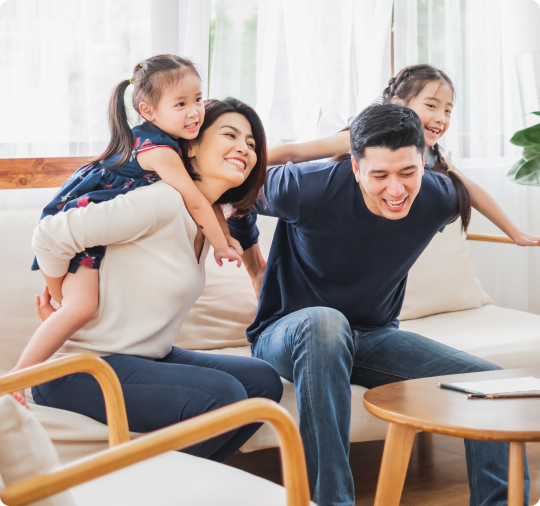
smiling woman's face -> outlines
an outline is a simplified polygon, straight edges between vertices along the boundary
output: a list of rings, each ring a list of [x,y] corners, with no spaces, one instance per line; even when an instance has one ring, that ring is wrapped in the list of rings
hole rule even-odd
[[[196,143],[190,148],[189,153],[194,169],[201,177],[203,183],[221,186],[223,191],[239,186],[246,180],[257,161],[257,156],[255,150],[255,142],[250,124],[243,115],[236,113],[227,113],[222,115],[209,127],[205,130],[201,140]]]

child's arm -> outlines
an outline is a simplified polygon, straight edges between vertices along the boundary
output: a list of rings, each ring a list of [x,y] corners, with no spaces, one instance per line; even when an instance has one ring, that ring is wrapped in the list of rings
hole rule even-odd
[[[178,155],[172,150],[168,148],[158,148],[142,152],[137,155],[137,159],[143,169],[157,172],[163,181],[175,188],[181,195],[189,212],[198,226],[214,248],[217,264],[222,265],[221,258],[226,258],[230,261],[237,261],[239,267],[241,263],[241,258],[235,250],[229,246],[211,205],[199,190],[189,175]]]
[[[235,250],[239,255],[243,256],[243,250],[239,241],[238,241],[231,236],[228,226],[227,221],[219,204],[214,204],[212,207],[225,237],[228,245]]]
[[[350,142],[350,131],[346,130],[325,138],[303,143],[294,143],[278,145],[269,150],[268,162],[268,166],[283,165],[290,161],[294,163],[297,163],[331,157],[337,154],[346,153],[351,149]]]
[[[471,200],[471,205],[494,224],[509,237],[519,246],[538,246],[540,237],[529,234],[518,229],[501,207],[490,194],[479,185],[470,179],[458,170],[452,167],[452,169],[463,181],[469,192]]]

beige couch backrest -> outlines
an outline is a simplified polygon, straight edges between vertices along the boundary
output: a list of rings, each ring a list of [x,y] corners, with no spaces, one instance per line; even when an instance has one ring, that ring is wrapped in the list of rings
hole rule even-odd
[[[30,244],[33,230],[38,222],[41,210],[0,211],[0,375],[5,373],[15,364],[23,349],[40,322],[35,313],[35,295],[41,294],[44,282],[40,273],[30,271],[33,254]],[[406,296],[401,319],[411,319],[437,313],[474,308],[491,302],[478,283],[465,239],[459,232],[459,222],[448,227],[443,234],[438,234],[417,262],[410,273]],[[248,274],[244,268],[238,269],[232,264],[219,268],[213,259],[213,255],[209,254],[206,262],[207,284],[203,293],[189,314],[180,332],[175,344],[188,349],[208,349],[247,345],[245,330],[255,315],[257,303]],[[260,217],[258,222],[261,230],[261,247],[264,253],[268,253],[276,220],[272,218]]]

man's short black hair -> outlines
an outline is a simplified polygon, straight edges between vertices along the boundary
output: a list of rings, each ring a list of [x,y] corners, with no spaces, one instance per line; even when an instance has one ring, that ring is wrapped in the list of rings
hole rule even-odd
[[[382,147],[395,151],[402,147],[415,146],[419,152],[423,153],[425,142],[423,127],[419,117],[415,112],[406,107],[394,104],[374,104],[363,110],[354,120],[350,127],[351,145],[351,153],[357,163],[363,156],[367,147]]]

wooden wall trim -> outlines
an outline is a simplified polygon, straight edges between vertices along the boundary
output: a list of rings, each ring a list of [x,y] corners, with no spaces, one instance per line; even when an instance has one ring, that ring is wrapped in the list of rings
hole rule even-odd
[[[66,157],[64,158],[35,158],[13,159],[0,159],[0,189],[52,188],[56,187],[60,187],[75,170],[91,161],[94,157]]]

